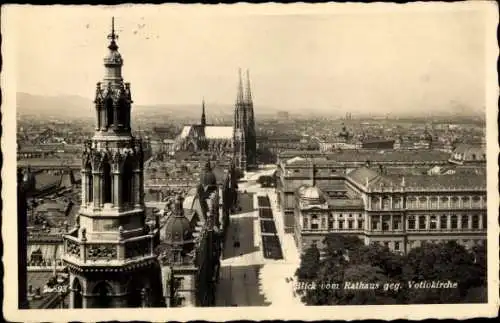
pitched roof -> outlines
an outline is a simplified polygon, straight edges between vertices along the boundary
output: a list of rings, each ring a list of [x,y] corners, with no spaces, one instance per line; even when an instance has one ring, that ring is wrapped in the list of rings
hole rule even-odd
[[[368,160],[372,162],[393,161],[391,162],[434,161],[447,161],[449,157],[449,153],[435,150],[383,150],[361,149],[344,149],[331,153],[327,153],[316,151],[284,151],[279,154],[280,158],[287,158],[307,156],[311,156],[339,162],[351,162],[355,161],[359,162],[363,162]]]
[[[451,175],[411,175],[407,176],[395,175],[385,175],[386,178],[395,184],[400,184],[404,176],[405,186],[406,189],[472,189],[482,189],[486,190],[486,174],[456,173]]]
[[[208,139],[232,139],[233,135],[233,127],[231,126],[206,126],[205,129],[205,137]]]
[[[361,167],[349,173],[347,176],[349,178],[355,182],[361,185],[365,185],[367,180],[369,182],[373,180],[380,175],[379,174],[378,172],[370,168],[366,167]]]

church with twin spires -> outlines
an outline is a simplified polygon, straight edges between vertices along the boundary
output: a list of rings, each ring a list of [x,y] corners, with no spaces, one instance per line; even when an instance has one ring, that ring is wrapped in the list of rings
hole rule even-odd
[[[239,170],[245,171],[256,166],[256,139],[255,122],[253,102],[250,84],[249,70],[246,71],[246,83],[244,88],[242,79],[241,70],[239,70],[239,80],[237,94],[234,109],[233,122],[233,126],[213,125],[207,123],[205,101],[202,102],[202,110],[201,119],[199,124],[185,125],[175,141],[176,151],[200,152],[206,151],[212,153],[217,157],[230,156]]]

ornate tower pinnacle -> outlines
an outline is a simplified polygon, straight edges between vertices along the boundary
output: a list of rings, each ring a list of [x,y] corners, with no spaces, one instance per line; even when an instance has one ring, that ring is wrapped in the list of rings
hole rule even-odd
[[[111,43],[108,46],[109,51],[104,60],[105,74],[102,82],[97,83],[95,100],[97,116],[96,136],[113,136],[117,135],[124,136],[131,136],[130,116],[132,99],[131,97],[130,84],[124,82],[122,75],[123,60],[118,50],[118,46],[115,41],[119,38],[115,30],[114,17],[112,19],[111,33],[107,36]]]
[[[108,36],[108,40],[109,38],[111,41],[109,46],[107,47],[111,50],[115,51],[119,48],[118,47],[115,40],[118,39],[118,35],[115,32],[114,17],[112,17],[112,25],[111,32]]]
[[[206,122],[205,105],[205,101],[203,97],[202,104],[202,109],[201,124],[203,127],[206,126]]]

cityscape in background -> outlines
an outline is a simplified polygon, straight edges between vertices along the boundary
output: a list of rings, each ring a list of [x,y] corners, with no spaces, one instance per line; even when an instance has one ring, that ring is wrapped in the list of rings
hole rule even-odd
[[[309,305],[487,303],[486,262],[487,204],[485,114],[433,115],[361,114],[331,110],[322,116],[260,107],[250,70],[235,69],[233,105],[213,106],[202,97],[193,106],[162,105],[135,109],[133,91],[136,80],[124,78],[114,19],[109,33],[102,80],[97,80],[94,101],[76,97],[46,97],[18,92],[17,121],[18,213],[19,244],[23,251],[19,259],[19,308],[69,308]],[[92,115],[78,112],[73,115],[59,106],[94,111]],[[413,288],[407,283],[422,284],[423,288]]]

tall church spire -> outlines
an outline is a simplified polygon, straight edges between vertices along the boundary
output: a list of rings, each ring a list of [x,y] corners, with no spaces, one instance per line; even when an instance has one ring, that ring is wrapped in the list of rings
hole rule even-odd
[[[203,97],[202,104],[202,109],[201,124],[203,127],[206,126],[206,122],[205,105],[205,101]]]
[[[245,103],[249,105],[251,105],[253,104],[252,99],[251,87],[250,82],[249,70],[247,68],[246,73],[246,81],[245,98]]]
[[[239,77],[239,82],[238,87],[237,98],[236,103],[239,104],[243,104],[244,102],[243,85],[241,72],[241,68],[240,67],[238,71]]]

